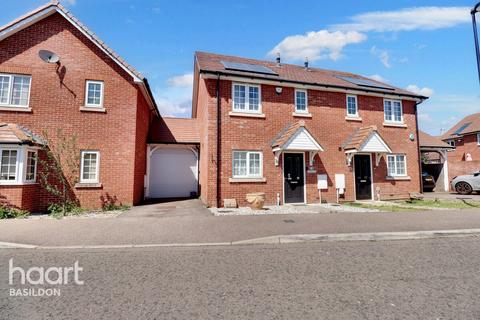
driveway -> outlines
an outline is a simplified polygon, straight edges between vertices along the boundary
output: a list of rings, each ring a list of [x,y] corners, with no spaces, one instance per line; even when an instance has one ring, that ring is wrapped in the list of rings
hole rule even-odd
[[[469,200],[480,201],[480,194],[475,194],[475,193],[468,195],[461,195],[457,193],[451,192],[425,192],[424,195],[425,199],[431,199],[452,200]]]
[[[154,218],[177,217],[188,217],[192,216],[197,217],[208,216],[212,216],[212,214],[203,204],[200,199],[186,199],[188,200],[167,201],[137,206],[134,207],[120,215],[119,218],[139,218],[143,217]]]

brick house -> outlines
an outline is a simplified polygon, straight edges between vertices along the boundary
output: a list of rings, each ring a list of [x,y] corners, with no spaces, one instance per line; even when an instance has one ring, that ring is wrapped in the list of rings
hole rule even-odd
[[[456,149],[448,153],[450,163],[449,172],[450,179],[459,175],[470,174],[476,171],[480,170],[480,113],[476,113],[465,117],[440,137],[444,141]]]
[[[194,79],[192,116],[198,120],[200,146],[199,181],[201,199],[210,206],[222,206],[224,199],[236,199],[239,205],[246,205],[245,194],[252,192],[266,192],[266,203],[315,203],[322,199],[332,202],[339,196],[346,200],[400,198],[408,196],[409,192],[420,192],[420,164],[418,142],[417,105],[427,98],[392,86],[349,73],[314,68],[281,63],[279,57],[276,61],[262,61],[201,52],[197,52],[194,61]]]
[[[38,183],[37,170],[37,154],[44,141],[40,138],[45,131],[54,137],[57,128],[61,128],[65,136],[76,135],[79,149],[78,154],[81,159],[79,183],[70,188],[81,206],[97,208],[101,205],[100,198],[109,195],[126,204],[138,204],[144,197],[144,178],[146,171],[146,163],[148,132],[151,122],[160,117],[146,79],[108,47],[61,5],[55,0],[0,28],[0,195],[3,201],[31,211],[42,211],[52,199]],[[54,57],[51,53],[58,55],[59,61]]]

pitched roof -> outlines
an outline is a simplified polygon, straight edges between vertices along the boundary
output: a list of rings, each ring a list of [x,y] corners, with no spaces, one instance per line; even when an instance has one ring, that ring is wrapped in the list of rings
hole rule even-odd
[[[396,95],[423,100],[428,98],[403,89],[394,87],[388,84],[383,83],[358,75],[350,73],[309,67],[308,69],[302,66],[287,64],[276,65],[278,63],[271,61],[266,61],[202,52],[196,52],[195,56],[201,73],[217,73],[235,76],[246,77],[254,77],[269,80],[321,86],[328,88],[360,90],[366,92],[374,92],[384,94]],[[234,70],[225,66],[222,62],[230,62],[247,64],[266,67],[277,74],[269,74],[254,72],[249,72]],[[345,77],[361,81],[366,81],[372,85],[356,84],[346,80]]]
[[[272,142],[272,148],[279,148],[281,149],[288,141],[300,128],[305,126],[305,122],[303,121],[297,121],[287,126],[281,131],[279,132]]]
[[[170,118],[164,117],[153,123],[150,131],[149,140],[150,143],[200,143],[199,122],[197,118]]]
[[[147,80],[143,75],[130,65],[104,42],[94,33],[90,30],[63,6],[57,0],[53,0],[48,3],[16,19],[5,25],[0,27],[0,41],[18,32],[55,13],[59,13],[61,15],[96,45],[116,63],[131,76],[136,83],[143,85],[145,98],[149,101],[157,114],[159,114],[158,108],[155,101]]]
[[[449,130],[441,136],[441,140],[446,140],[457,137],[478,132],[480,132],[480,112],[473,114],[469,115],[464,118],[456,124]]]
[[[303,134],[308,141],[306,145],[304,140],[302,142],[302,150],[316,150],[323,151],[322,147],[311,134],[305,126],[305,121],[301,120],[288,125],[278,133],[276,137],[273,140],[271,146],[274,151],[285,150],[289,149],[293,145],[296,138]]]
[[[374,125],[368,126],[359,128],[355,130],[353,134],[348,138],[346,142],[343,143],[342,148],[346,151],[352,150],[356,150],[361,151],[361,149],[368,140],[373,135],[377,134],[382,143],[385,144],[387,150],[391,149],[388,145],[380,136],[377,131],[377,127]]]
[[[43,138],[24,127],[17,124],[7,123],[0,123],[0,143],[9,144],[18,144],[41,145],[45,145],[46,141]]]
[[[420,147],[424,147],[443,148],[454,148],[440,139],[440,137],[438,137],[432,136],[422,131],[419,131],[419,141]]]

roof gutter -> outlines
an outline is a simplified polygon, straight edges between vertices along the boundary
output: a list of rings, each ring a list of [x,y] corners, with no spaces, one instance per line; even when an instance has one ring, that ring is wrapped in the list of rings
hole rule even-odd
[[[251,79],[264,80],[277,82],[282,83],[288,83],[300,85],[309,85],[323,88],[328,89],[353,90],[369,93],[384,94],[395,95],[401,97],[406,97],[421,100],[420,103],[428,99],[429,98],[425,96],[417,95],[401,94],[393,92],[388,92],[377,90],[361,88],[355,88],[343,86],[335,85],[328,85],[316,83],[299,81],[294,80],[278,79],[274,79],[266,77],[248,75],[250,76],[245,76],[237,74],[219,71],[204,70],[200,70],[199,73],[202,74],[208,74],[216,76],[232,76]]]
[[[155,114],[159,117],[161,117],[158,107],[156,103],[148,81],[145,77],[142,81],[136,81],[136,82],[139,86],[142,93],[147,99],[147,100]]]

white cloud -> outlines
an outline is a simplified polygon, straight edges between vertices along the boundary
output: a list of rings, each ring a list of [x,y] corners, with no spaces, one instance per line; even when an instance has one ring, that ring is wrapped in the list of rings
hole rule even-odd
[[[269,53],[270,56],[274,56],[279,52],[285,60],[303,60],[306,56],[311,61],[326,59],[336,60],[341,57],[343,48],[348,45],[365,41],[367,37],[366,35],[355,31],[350,31],[346,32],[338,31],[333,32],[326,30],[322,30],[315,32],[308,32],[303,35],[296,35],[288,36],[275,46]]]
[[[190,111],[191,105],[191,100],[177,101],[174,99],[163,96],[161,96],[157,90],[154,94],[157,105],[162,116],[167,116],[171,117],[180,116],[185,116]]]
[[[405,89],[416,94],[422,95],[427,97],[431,97],[434,93],[434,90],[428,87],[420,88],[416,85],[412,85],[412,84],[408,86]]]
[[[394,11],[384,11],[368,12],[351,17],[352,23],[340,24],[331,27],[335,30],[355,30],[361,32],[366,32],[373,31],[377,32],[398,31],[427,30],[433,30],[452,27],[461,24],[470,22],[470,8],[466,7],[414,7],[412,8],[406,8]]]
[[[76,4],[76,0],[64,0],[61,2],[63,2],[68,5],[72,5],[72,6]]]
[[[193,85],[193,73],[186,73],[186,74],[175,76],[168,79],[167,82],[170,86],[177,87],[192,87]]]
[[[424,122],[430,123],[434,121],[429,114],[425,113],[419,113],[418,116],[419,121]]]
[[[373,74],[375,75],[367,76],[367,77],[376,81],[387,83],[390,81],[386,79],[385,78],[378,74]]]
[[[378,57],[383,65],[387,68],[391,68],[390,57],[390,55],[388,51],[386,50],[380,50],[373,46],[370,51],[372,54]]]

